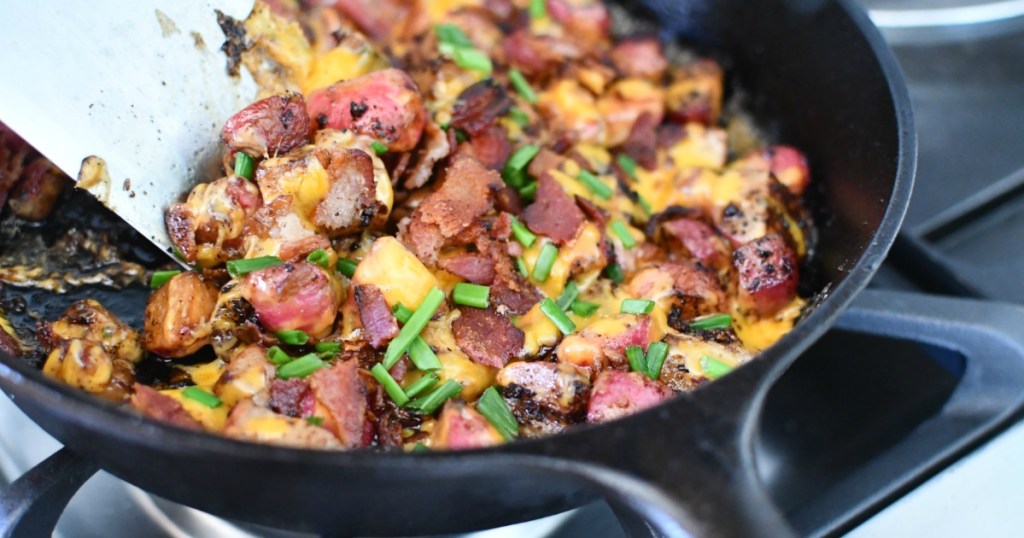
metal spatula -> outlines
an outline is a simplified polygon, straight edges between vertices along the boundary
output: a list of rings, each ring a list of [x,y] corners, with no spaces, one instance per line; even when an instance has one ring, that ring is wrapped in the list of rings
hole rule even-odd
[[[0,1],[0,119],[73,178],[78,177],[84,158],[94,155],[105,161],[109,182],[95,177],[88,189],[127,222],[169,254],[173,249],[164,225],[164,211],[199,182],[217,174],[220,158],[218,133],[227,118],[256,97],[256,85],[246,72],[237,80],[226,73],[226,57],[219,49],[225,38],[216,21],[215,8],[235,18],[246,18],[254,0],[127,1],[123,0]]]

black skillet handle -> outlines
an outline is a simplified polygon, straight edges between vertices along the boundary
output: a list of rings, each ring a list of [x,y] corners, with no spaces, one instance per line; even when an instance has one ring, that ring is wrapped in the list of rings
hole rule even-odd
[[[95,465],[67,449],[62,448],[16,480],[0,493],[0,538],[26,538],[52,535],[55,527],[68,502],[82,486],[98,470]]]

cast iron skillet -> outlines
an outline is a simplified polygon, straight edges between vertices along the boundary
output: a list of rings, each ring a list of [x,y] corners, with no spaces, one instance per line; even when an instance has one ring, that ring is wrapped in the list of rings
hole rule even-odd
[[[69,448],[113,474],[162,497],[229,518],[332,535],[385,535],[453,532],[493,527],[563,511],[602,495],[627,518],[627,528],[640,519],[664,535],[785,535],[791,532],[755,477],[750,444],[759,405],[774,381],[836,318],[873,275],[894,239],[909,200],[915,166],[916,146],[908,98],[894,59],[865,15],[849,1],[785,0],[649,0],[632,6],[637,13],[659,23],[664,36],[722,54],[730,71],[757,96],[751,106],[762,121],[777,127],[779,138],[806,151],[828,214],[819,218],[820,238],[816,259],[828,288],[820,291],[816,307],[795,329],[759,358],[718,381],[632,417],[602,425],[580,426],[560,435],[471,452],[411,454],[313,452],[244,443],[167,427],[47,380],[21,360],[0,357],[0,385],[28,415]]]

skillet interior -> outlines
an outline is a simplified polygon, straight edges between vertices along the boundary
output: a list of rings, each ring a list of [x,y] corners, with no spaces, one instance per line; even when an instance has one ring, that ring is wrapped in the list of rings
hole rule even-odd
[[[879,59],[880,41],[874,30],[865,30],[866,19],[842,2],[707,0],[685,2],[648,1],[632,11],[663,23],[661,32],[717,54],[756,98],[748,104],[763,123],[774,126],[780,139],[805,150],[821,192],[820,239],[817,257],[828,290],[820,294],[818,308],[788,336],[754,363],[692,395],[683,396],[646,413],[606,425],[581,428],[559,436],[464,454],[399,455],[367,453],[319,453],[246,444],[211,436],[188,433],[156,424],[67,388],[50,383],[26,362],[2,356],[0,384],[32,418],[74,450],[98,462],[104,469],[163,497],[236,519],[336,534],[396,534],[450,532],[483,528],[536,517],[575,506],[591,497],[564,462],[523,456],[531,453],[608,464],[641,463],[635,473],[645,477],[682,473],[705,480],[753,480],[699,472],[709,454],[744,450],[713,431],[718,424],[742,422],[743,405],[729,406],[724,401],[749,402],[757,399],[771,381],[822,331],[867,281],[892,241],[906,205],[913,168],[913,144],[905,96],[887,52]],[[130,306],[138,317],[138,305],[111,305],[118,315]],[[54,308],[29,299],[29,308]],[[693,479],[677,479],[681,487],[691,487]],[[713,513],[694,517],[713,521],[719,516]]]

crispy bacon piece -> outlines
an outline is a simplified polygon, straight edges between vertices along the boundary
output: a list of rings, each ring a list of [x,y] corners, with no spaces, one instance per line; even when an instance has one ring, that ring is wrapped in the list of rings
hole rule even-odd
[[[427,122],[420,144],[415,153],[415,159],[406,172],[400,177],[404,177],[404,185],[406,189],[416,189],[426,184],[433,174],[435,165],[450,154],[454,146],[449,141],[448,134],[433,122]],[[396,177],[400,175],[396,171]]]
[[[305,102],[301,94],[295,93],[288,93],[281,95],[276,95],[254,102],[232,116],[225,124],[220,137],[231,150],[244,152],[254,157],[269,157],[285,153],[309,142],[310,124]]]
[[[317,401],[326,408],[328,414],[323,426],[336,435],[345,448],[355,448],[368,446],[371,440],[366,434],[373,431],[367,428],[367,412],[368,408],[367,387],[358,370],[358,361],[354,359],[337,362],[331,367],[318,370],[310,378],[310,385]]]
[[[667,236],[676,242],[691,256],[705,265],[717,269],[725,268],[729,262],[730,250],[724,239],[710,226],[698,220],[689,218],[680,218],[662,222],[662,228]]]
[[[496,305],[506,308],[510,314],[519,315],[528,312],[542,297],[539,291],[523,278],[511,275],[505,275],[491,287],[491,301]]]
[[[396,26],[409,16],[414,3],[401,0],[334,0],[333,5],[342,15],[356,24],[359,29],[377,41],[383,42],[393,35]]]
[[[396,320],[385,300],[383,293],[374,285],[359,285],[354,287],[354,294],[365,336],[370,345],[377,349],[380,349],[399,333],[399,328]]]
[[[477,253],[461,253],[443,258],[438,262],[440,267],[471,283],[483,285],[491,285],[495,278],[495,262],[487,256]]]
[[[186,411],[180,402],[171,397],[157,391],[148,386],[136,383],[133,387],[133,393],[130,401],[132,406],[146,417],[185,429],[200,431],[204,429],[202,425]]]
[[[289,380],[274,379],[270,385],[269,408],[275,412],[289,417],[307,417],[313,414],[316,402],[309,380],[299,378],[287,379]]]
[[[648,112],[644,112],[637,118],[630,131],[628,136],[621,146],[622,151],[633,159],[641,166],[647,169],[654,169],[657,165],[657,130],[658,124],[654,116]]]
[[[206,280],[197,273],[191,271],[176,275],[149,297],[145,313],[145,321],[143,338],[145,347],[150,352],[163,357],[184,357],[193,353],[210,343],[212,327],[209,323],[216,305],[219,291],[215,284]]]
[[[315,264],[303,261],[268,268],[252,272],[244,276],[239,284],[242,296],[251,304],[261,325],[269,332],[277,332],[287,330],[301,330],[315,338],[325,335],[333,326],[341,300],[340,293],[336,284],[324,269]]]
[[[660,382],[652,380],[640,372],[626,372],[611,370],[598,374],[592,389],[588,406],[587,418],[588,422],[603,422],[623,417],[653,406],[671,397],[673,392]]]
[[[414,149],[421,137],[427,118],[422,95],[415,83],[404,71],[393,68],[375,72],[356,79],[336,83],[327,88],[314,91],[309,97],[307,105],[309,116],[317,127],[354,131],[374,138],[387,145],[389,150],[399,152]]]
[[[36,221],[45,219],[52,211],[67,182],[66,176],[45,157],[38,157],[25,167],[21,174],[19,182],[15,185],[10,194],[9,205],[13,213],[21,218]],[[2,200],[0,200],[0,208],[2,208]]]
[[[511,151],[511,143],[508,138],[508,133],[504,128],[498,125],[491,125],[472,136],[470,140],[459,145],[458,152],[472,155],[487,167],[493,170],[500,170],[509,158]]]
[[[786,243],[781,235],[773,233],[741,246],[733,254],[733,264],[738,275],[739,291],[738,297],[742,305],[761,315],[770,315],[790,302],[796,296],[796,288],[799,281],[799,271],[796,254]]]
[[[590,389],[589,376],[571,365],[546,362],[514,362],[499,371],[496,379],[506,401],[520,425],[521,434],[526,437],[533,437],[560,432],[570,425],[585,421]]]
[[[529,175],[539,178],[546,173],[552,170],[558,169],[566,158],[549,149],[543,147],[530,163],[527,169]]]
[[[542,174],[539,180],[534,203],[525,208],[522,215],[524,222],[533,232],[547,236],[553,241],[559,244],[563,244],[573,239],[584,220],[584,215],[574,201],[550,174]]]
[[[462,129],[472,136],[491,126],[512,107],[513,102],[502,86],[488,78],[472,85],[461,93],[455,102],[450,125]]]
[[[502,48],[510,64],[517,68],[529,77],[541,78],[547,76],[562,64],[583,58],[584,52],[580,47],[569,41],[549,36],[534,35],[526,29],[519,29],[504,37],[502,44]]]
[[[636,37],[624,40],[615,45],[610,54],[613,63],[618,71],[626,77],[635,77],[647,79],[653,82],[660,82],[668,67],[668,62],[664,55],[660,41],[655,37]]]
[[[483,415],[466,405],[462,400],[447,402],[438,419],[431,437],[431,448],[436,449],[444,449],[457,450],[479,448],[496,445],[502,443],[503,439],[501,435]]]
[[[518,355],[524,347],[524,333],[507,318],[489,309],[466,307],[461,309],[461,316],[451,324],[456,341],[460,349],[474,362],[497,368],[503,368],[510,359]]]

